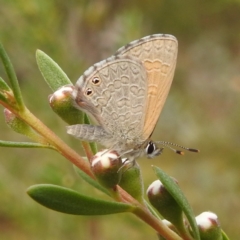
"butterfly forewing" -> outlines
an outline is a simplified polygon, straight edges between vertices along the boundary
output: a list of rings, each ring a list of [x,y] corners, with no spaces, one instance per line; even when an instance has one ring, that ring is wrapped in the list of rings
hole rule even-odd
[[[111,136],[109,140],[110,144],[115,145],[126,145],[122,148],[128,149],[128,143],[131,145],[138,143],[138,139],[140,139],[141,131],[144,127],[144,121],[143,114],[146,110],[147,86],[146,77],[146,71],[142,63],[138,60],[119,56],[121,57],[112,57],[96,64],[84,73],[82,77],[78,81],[76,85],[75,95],[75,99],[78,106],[79,107],[92,115],[101,127]]]
[[[130,43],[124,47],[120,48],[115,55],[128,56],[132,56],[139,59],[143,64],[147,72],[147,87],[148,91],[147,102],[147,108],[144,114],[145,121],[144,126],[142,130],[142,139],[145,140],[149,138],[153,131],[163,107],[169,91],[172,81],[175,69],[177,56],[177,41],[175,37],[170,35],[157,34],[148,36]]]

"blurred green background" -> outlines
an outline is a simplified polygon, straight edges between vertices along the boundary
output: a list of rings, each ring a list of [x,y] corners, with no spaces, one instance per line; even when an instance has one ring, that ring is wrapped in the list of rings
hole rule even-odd
[[[40,49],[53,58],[62,68],[73,82],[91,65],[111,55],[120,47],[133,40],[155,33],[168,33],[176,36],[179,41],[179,53],[177,66],[172,88],[154,134],[154,139],[175,142],[184,146],[197,148],[201,150],[200,154],[187,153],[183,156],[178,156],[166,148],[163,155],[153,160],[143,159],[138,160],[142,168],[146,187],[156,179],[151,168],[152,164],[159,166],[170,175],[176,178],[193,208],[196,215],[209,210],[217,214],[223,228],[232,239],[238,239],[240,222],[239,216],[240,210],[240,111],[239,107],[240,93],[240,0],[185,1],[163,0],[154,1],[136,0],[115,0],[83,1],[71,0],[65,1],[31,0],[0,0],[0,39],[8,52],[16,70],[26,103],[30,110],[81,154],[82,150],[78,142],[65,133],[65,124],[51,110],[48,104],[48,95],[52,93],[41,76],[36,64],[35,57],[36,49]],[[126,214],[96,217],[69,216],[49,210],[39,205],[29,198],[24,191],[31,185],[41,183],[51,183],[69,187],[93,196],[104,197],[75,174],[71,164],[62,157],[49,150],[33,150],[0,148],[0,239],[14,240],[71,239],[107,240],[118,239],[156,239],[155,232],[133,216]],[[25,138],[13,132],[5,125],[2,114],[0,120],[1,127],[0,138],[4,140],[26,141]],[[0,76],[6,79],[2,66],[0,66]]]

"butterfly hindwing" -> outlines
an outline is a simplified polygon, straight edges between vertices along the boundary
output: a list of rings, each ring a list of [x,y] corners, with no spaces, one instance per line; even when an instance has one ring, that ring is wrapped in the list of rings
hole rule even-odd
[[[132,42],[125,46],[119,49],[116,53],[117,56],[132,56],[138,58],[143,64],[147,72],[148,90],[147,105],[147,109],[145,115],[145,119],[144,128],[142,132],[142,138],[147,139],[152,133],[154,129],[168,94],[172,81],[175,69],[177,56],[177,48],[178,46],[176,38],[174,36],[162,34],[155,34]]]

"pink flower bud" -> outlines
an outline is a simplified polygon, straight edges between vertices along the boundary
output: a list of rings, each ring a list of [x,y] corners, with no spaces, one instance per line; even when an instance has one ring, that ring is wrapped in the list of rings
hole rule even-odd
[[[150,202],[166,220],[170,221],[177,229],[182,228],[183,224],[183,221],[182,210],[178,204],[172,196],[167,190],[162,183],[158,180],[156,180],[148,187],[147,191],[147,195]]]
[[[119,171],[119,170],[122,165],[122,161],[117,152],[112,150],[105,150],[98,152],[91,160],[91,167],[93,172],[100,183],[104,186],[108,188],[112,188],[118,184],[121,178],[121,171]]]
[[[49,97],[49,103],[54,112],[60,116],[64,121],[72,125],[75,124],[82,123],[83,121],[83,112],[76,108],[75,107],[73,103],[72,94],[74,87],[75,86],[69,85],[65,86],[64,86],[56,91],[51,95]]]
[[[202,213],[196,217],[196,221],[199,228],[200,236],[201,236],[201,240],[212,240],[212,239],[216,240],[220,240],[222,239],[222,235],[220,226],[217,215],[211,212],[204,212]]]
[[[35,134],[31,127],[24,122],[24,121],[19,118],[13,113],[8,109],[5,108],[4,111],[5,120],[7,125],[13,130],[18,133],[22,134],[31,138]]]

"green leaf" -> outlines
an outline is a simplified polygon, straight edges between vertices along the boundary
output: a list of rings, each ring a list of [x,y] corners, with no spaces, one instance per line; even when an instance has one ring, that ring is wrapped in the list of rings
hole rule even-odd
[[[7,97],[7,91],[8,93],[8,94],[13,95],[13,93],[11,89],[5,81],[0,77],[0,101],[4,102],[5,103],[9,104],[9,101]]]
[[[0,139],[0,147],[22,148],[41,148],[56,149],[50,145],[46,145],[38,143],[26,142],[21,142],[5,141],[1,141]]]
[[[155,166],[153,166],[153,168],[157,176],[168,191],[176,201],[182,209],[186,216],[191,226],[194,236],[196,240],[200,240],[200,237],[194,214],[192,209],[183,193],[179,187],[173,180],[171,177],[170,177],[163,171],[159,168]]]
[[[224,231],[222,229],[222,240],[230,240]]]
[[[54,185],[48,184],[38,184],[40,185],[35,185],[28,188],[27,193],[36,201],[42,205],[53,210],[64,213],[76,215],[102,215],[119,213],[126,212],[131,212],[135,209],[133,206],[128,204],[108,201],[97,199],[82,195],[77,192],[70,189]]]
[[[55,61],[53,61],[50,57],[40,50],[37,50],[36,54],[36,58],[38,66],[45,80],[51,89],[54,91],[58,90],[61,87],[65,85],[72,85],[72,83],[64,72]]]
[[[5,81],[0,77],[0,91],[4,90],[5,91],[11,91],[10,87],[9,87]]]
[[[8,104],[8,100],[5,95],[0,92],[0,101],[1,101]]]
[[[97,189],[106,194],[110,196],[111,196],[107,189],[105,188],[101,185],[95,180],[93,179],[88,175],[80,169],[74,165],[73,164],[74,169],[80,177],[81,177],[88,183]]]
[[[25,107],[22,96],[21,91],[19,85],[19,81],[18,83],[17,77],[12,64],[4,48],[0,42],[0,58],[1,58],[7,74],[10,82],[11,84],[12,90],[15,98],[18,105],[19,110],[23,110]]]

